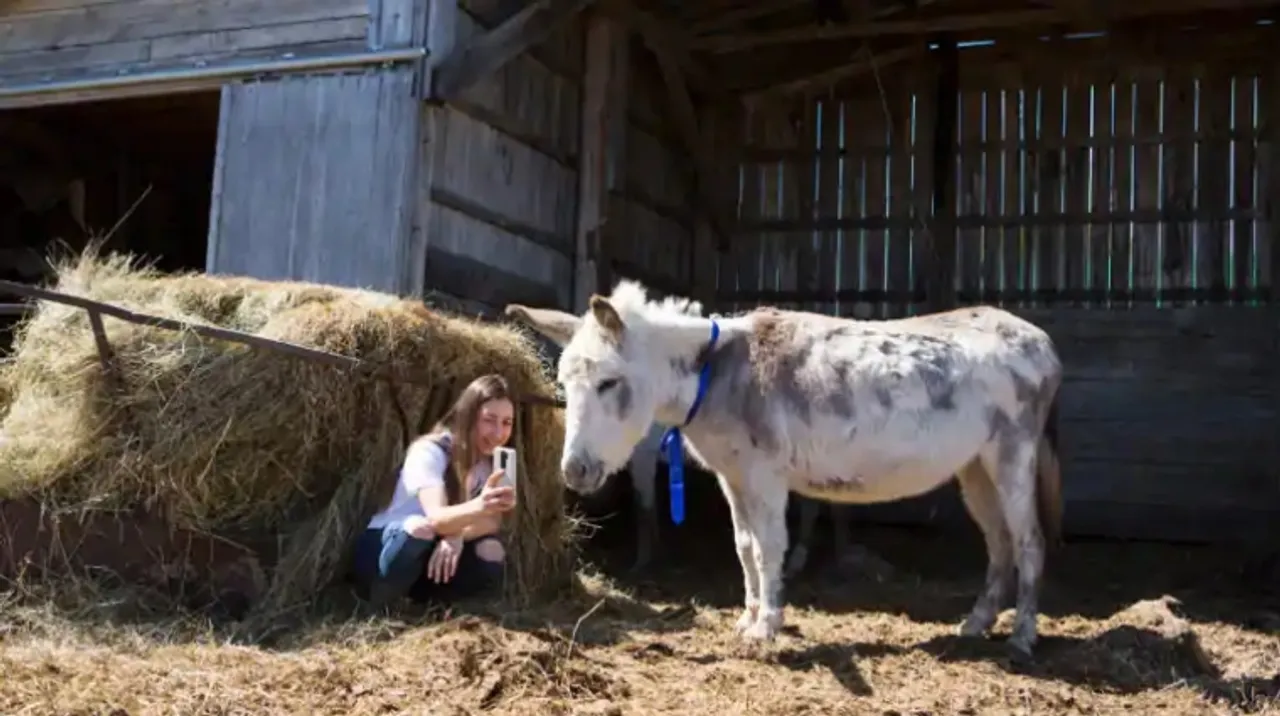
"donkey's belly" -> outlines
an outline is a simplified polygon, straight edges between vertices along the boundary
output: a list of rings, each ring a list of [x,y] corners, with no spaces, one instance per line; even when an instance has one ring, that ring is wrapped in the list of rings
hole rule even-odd
[[[909,440],[902,440],[891,434],[861,436],[848,443],[823,446],[814,452],[806,465],[798,465],[789,480],[791,490],[811,499],[850,504],[866,504],[904,499],[927,493],[945,483],[976,456],[982,442],[981,427],[974,426],[952,432],[921,435]]]

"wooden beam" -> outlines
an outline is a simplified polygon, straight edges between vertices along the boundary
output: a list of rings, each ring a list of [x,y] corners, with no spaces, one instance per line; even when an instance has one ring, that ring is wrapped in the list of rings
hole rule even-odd
[[[768,45],[820,41],[861,37],[866,38],[893,35],[933,35],[1079,23],[1078,14],[1055,7],[1011,11],[972,13],[925,19],[889,20],[836,25],[800,27],[766,32],[716,35],[694,39],[691,49],[717,53],[741,52]],[[1213,7],[1213,0],[1169,0],[1154,5],[1117,3],[1106,6],[1102,22],[1194,12]],[[1234,0],[1231,9],[1272,6],[1275,0]],[[1088,29],[1104,29],[1098,25]]]
[[[693,39],[677,27],[638,7],[630,0],[610,0],[602,6],[644,38],[649,47],[661,46],[673,58],[693,88],[717,103],[732,103],[734,99],[723,90],[722,85],[709,69],[692,55],[690,50]]]
[[[593,0],[537,0],[497,27],[472,39],[465,47],[455,50],[439,62],[433,74],[433,98],[445,100],[456,98],[478,79],[494,72],[533,46],[543,42],[553,32],[578,13],[592,4]]]
[[[743,93],[740,97],[745,104],[750,105],[769,100],[795,95],[801,95],[817,90],[822,90],[839,81],[856,77],[865,74],[882,71],[887,67],[927,53],[927,46],[919,42],[878,55],[872,54],[868,46],[864,44],[845,62],[837,66],[771,86]]]
[[[956,214],[957,188],[953,179],[955,173],[958,78],[958,54],[954,38],[944,36],[939,43],[939,50],[936,54],[936,83],[931,105],[933,123],[931,172],[932,186],[931,206],[916,206],[922,220],[927,221],[929,254],[926,259],[926,294],[932,310],[946,310],[956,305],[955,268],[956,224],[953,218]]]
[[[575,258],[575,288],[573,302],[575,312],[584,312],[591,293],[608,290],[612,283],[612,247],[608,229],[610,225],[625,225],[625,217],[610,216],[610,206],[621,207],[620,203],[609,203],[609,191],[612,184],[621,185],[625,170],[625,157],[628,99],[630,84],[630,34],[627,28],[615,19],[597,11],[589,11],[586,25],[585,72],[583,83],[579,163],[577,236]]]
[[[647,34],[643,34],[645,41],[657,59],[671,105],[672,115],[696,169],[696,182],[698,193],[712,230],[719,236],[721,249],[727,246],[728,236],[726,229],[727,212],[723,211],[714,183],[715,171],[714,159],[699,127],[697,112],[675,55],[668,44]]]

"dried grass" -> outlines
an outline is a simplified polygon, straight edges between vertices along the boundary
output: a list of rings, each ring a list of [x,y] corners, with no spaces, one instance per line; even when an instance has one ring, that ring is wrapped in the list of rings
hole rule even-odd
[[[346,370],[248,346],[104,318],[120,384],[102,367],[86,311],[46,301],[15,330],[14,356],[0,377],[12,399],[0,425],[0,498],[36,497],[52,510],[110,510],[142,508],[178,526],[278,552],[261,608],[273,611],[303,603],[339,574],[352,543],[402,459],[405,426],[398,416],[397,402],[415,433],[437,418],[467,382],[484,373],[502,372],[518,393],[549,395],[554,391],[532,342],[518,330],[440,314],[418,303],[376,292],[297,282],[274,282],[199,274],[163,275],[125,255],[98,256],[93,249],[58,264],[54,289],[152,315],[227,328],[367,360],[400,374],[430,378],[431,385],[388,384],[352,375]],[[522,601],[555,592],[567,583],[572,561],[572,526],[565,516],[556,465],[563,432],[560,413],[551,407],[522,408],[514,440],[522,462],[522,500],[512,519],[507,596]]]
[[[1018,669],[1006,664],[999,640],[967,644],[954,636],[955,624],[876,608],[842,613],[802,607],[789,612],[790,629],[772,646],[746,647],[731,633],[737,608],[634,595],[595,575],[585,575],[563,602],[527,611],[405,618],[360,618],[316,621],[309,629],[272,646],[228,644],[211,625],[194,618],[142,624],[60,611],[51,606],[57,597],[38,595],[0,607],[0,713],[193,714],[635,714],[685,713],[786,714],[1178,714],[1275,713],[1280,709],[1280,638],[1208,620],[1190,624],[1219,674],[1209,675],[1191,663],[1169,663],[1173,648],[1154,632],[1149,605],[1121,608],[1109,616],[1044,616],[1038,663]],[[882,592],[907,612],[956,599],[957,584],[905,582],[853,590]],[[707,592],[729,574],[707,573]],[[1006,634],[1012,617],[1006,613],[998,629]]]

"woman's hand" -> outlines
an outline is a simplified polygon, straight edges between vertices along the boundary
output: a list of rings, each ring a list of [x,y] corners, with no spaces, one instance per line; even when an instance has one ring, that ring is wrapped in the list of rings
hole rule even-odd
[[[463,538],[459,536],[440,538],[427,563],[427,578],[435,583],[440,584],[449,582],[456,572],[463,546]]]
[[[487,479],[478,497],[483,512],[492,515],[504,513],[510,510],[514,507],[516,499],[515,489],[511,486],[499,484],[504,476],[506,471],[500,469],[492,473]]]

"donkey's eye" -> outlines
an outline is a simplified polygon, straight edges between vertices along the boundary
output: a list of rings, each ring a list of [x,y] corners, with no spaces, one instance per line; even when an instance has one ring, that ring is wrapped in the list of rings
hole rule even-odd
[[[619,383],[619,379],[615,378],[610,378],[602,381],[598,384],[597,389],[598,393],[602,394],[614,387]]]

